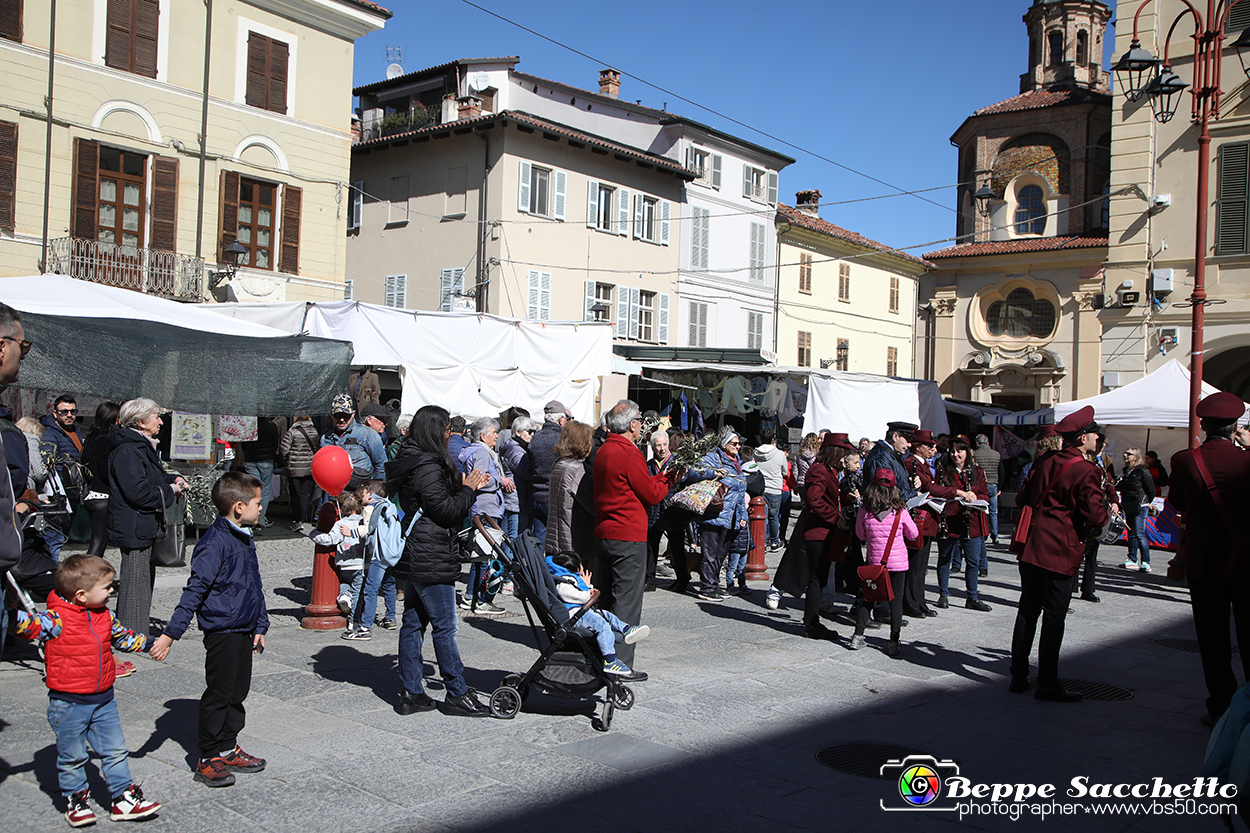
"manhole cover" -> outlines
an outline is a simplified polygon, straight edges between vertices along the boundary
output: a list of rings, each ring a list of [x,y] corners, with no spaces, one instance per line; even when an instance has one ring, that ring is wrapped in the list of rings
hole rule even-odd
[[[1063,687],[1069,691],[1082,694],[1085,700],[1098,701],[1122,701],[1132,699],[1134,695],[1132,691],[1118,686],[1082,680],[1065,679],[1060,681]],[[1037,689],[1037,679],[1030,679],[1029,683],[1032,688]]]
[[[823,749],[815,754],[818,762],[837,771],[862,777],[879,779],[883,778],[880,772],[881,766],[891,760],[901,760],[910,755],[923,754],[914,749],[888,744],[861,742],[853,742]],[[884,776],[888,779],[896,776]]]
[[[1169,638],[1156,638],[1151,640],[1152,644],[1172,649],[1190,652],[1200,652],[1200,646],[1198,641],[1193,639]],[[1238,652],[1238,646],[1232,648],[1232,652]]]

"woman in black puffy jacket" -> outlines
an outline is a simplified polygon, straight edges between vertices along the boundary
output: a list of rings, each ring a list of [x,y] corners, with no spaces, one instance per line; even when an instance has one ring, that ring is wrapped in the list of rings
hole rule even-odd
[[[1139,448],[1131,447],[1124,451],[1124,474],[1117,483],[1127,527],[1128,558],[1123,566],[1127,569],[1134,569],[1144,572],[1150,572],[1150,551],[1146,528],[1149,505],[1155,495],[1155,487],[1151,475],[1143,465],[1143,459]]]
[[[399,674],[403,689],[397,711],[401,714],[433,710],[438,704],[422,690],[422,644],[427,624],[431,628],[435,653],[447,689],[442,711],[447,714],[477,717],[489,716],[490,712],[467,688],[456,638],[458,619],[454,585],[462,570],[455,538],[473,504],[475,491],[486,483],[486,475],[476,469],[461,477],[446,447],[451,433],[449,412],[439,406],[426,406],[417,411],[396,459],[385,464],[389,494],[398,494],[406,529],[413,512],[421,512],[407,539],[402,557],[394,569],[395,578],[405,582],[403,621],[399,636]]]

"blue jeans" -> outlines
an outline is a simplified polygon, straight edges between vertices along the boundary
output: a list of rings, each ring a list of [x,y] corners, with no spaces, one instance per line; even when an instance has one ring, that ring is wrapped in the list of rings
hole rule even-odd
[[[431,628],[435,654],[449,696],[462,697],[468,690],[463,677],[463,666],[456,641],[458,621],[454,586],[449,584],[426,584],[418,582],[405,582],[404,611],[398,646],[399,676],[404,689],[413,694],[423,693],[422,674],[423,659],[422,647],[426,626]]]
[[[271,500],[271,486],[275,465],[274,460],[251,462],[244,463],[244,470],[261,480],[261,490],[262,508],[259,523],[264,524],[267,520],[267,510]]]
[[[122,731],[115,699],[103,704],[78,704],[50,698],[47,714],[49,722],[56,736],[58,782],[63,795],[67,796],[89,788],[84,768],[88,760],[87,742],[101,758],[101,768],[111,796],[116,798],[133,783],[128,765],[128,752]]]
[[[42,534],[53,562],[59,563],[59,554],[68,539],[66,532],[56,528],[50,524],[44,527]]]
[[[615,656],[616,634],[624,635],[632,626],[624,622],[607,610],[590,610],[578,620],[578,624],[594,632],[601,653],[604,657]]]
[[[998,536],[998,502],[999,488],[998,484],[988,484],[989,500],[989,528],[991,538],[996,540]]]
[[[1146,530],[1146,523],[1149,513],[1143,507],[1135,516],[1126,517],[1127,527],[1128,560],[1139,564],[1144,567],[1150,565],[1150,553],[1148,537]],[[1134,554],[1140,549],[1140,559]]]
[[[534,501],[530,513],[530,529],[540,544],[544,543],[548,517],[548,504]]]
[[[726,579],[726,585],[731,588],[735,581],[742,581],[745,572],[745,568],[748,558],[748,553],[740,552],[728,552],[726,559],[725,573]]]
[[[967,600],[977,600],[978,572],[981,562],[983,538],[950,538],[937,538],[938,554],[937,570],[940,596],[949,596],[949,581],[953,560],[962,553]]]
[[[362,609],[359,622],[366,630],[373,626],[376,614],[377,598],[379,594],[383,595],[385,606],[385,619],[396,620],[396,582],[390,570],[382,561],[375,559],[370,562],[367,579],[364,570],[359,571],[351,586],[351,593],[354,599],[353,610]],[[363,610],[360,606],[363,592]]]
[[[767,508],[766,531],[766,543],[771,544],[780,540],[780,508],[783,497],[782,493],[773,494],[765,493],[763,497]]]

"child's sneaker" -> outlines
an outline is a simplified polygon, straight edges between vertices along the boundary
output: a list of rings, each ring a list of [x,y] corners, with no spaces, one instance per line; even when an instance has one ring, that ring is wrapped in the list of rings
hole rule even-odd
[[[342,615],[350,619],[352,611],[351,610],[351,597],[347,594],[341,594],[337,599],[337,606]]]
[[[235,783],[235,776],[227,770],[221,755],[210,758],[200,758],[195,769],[194,780],[199,781],[210,787],[228,787]]]
[[[390,618],[382,618],[380,619],[375,619],[374,623],[376,626],[386,630],[394,630],[398,627],[396,621]]]
[[[630,668],[618,658],[611,661],[605,661],[603,669],[605,673],[620,676],[626,676],[632,673]]]
[[[463,596],[457,601],[457,606],[462,610],[473,610],[473,601],[471,596]]]
[[[624,633],[623,642],[626,644],[633,644],[645,638],[649,635],[650,631],[649,627],[644,625],[631,627]]]
[[[133,662],[127,660],[116,664],[115,669],[115,677],[120,678],[128,676],[132,674],[137,670]]]
[[[263,771],[267,762],[263,759],[247,754],[236,744],[233,749],[223,754],[221,760],[225,769],[233,772],[252,773]]]
[[[110,815],[111,821],[134,820],[145,818],[157,812],[162,805],[156,802],[145,800],[139,785],[132,785],[119,796],[114,799]]]
[[[97,816],[87,803],[88,790],[84,790],[71,794],[67,800],[68,804],[65,816],[69,825],[76,828],[94,824],[97,820]]]
[[[770,589],[766,597],[765,604],[766,608],[770,610],[774,610],[778,609],[781,596],[779,592],[774,589]]]
[[[482,601],[477,604],[476,608],[476,612],[483,614],[495,615],[505,613],[506,609],[489,601]]]
[[[359,640],[366,641],[372,638],[371,629],[360,627],[344,631],[341,638],[348,640]]]

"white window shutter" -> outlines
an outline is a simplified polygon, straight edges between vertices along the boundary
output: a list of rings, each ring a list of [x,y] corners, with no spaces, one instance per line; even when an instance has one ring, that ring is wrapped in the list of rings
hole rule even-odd
[[[721,186],[722,177],[723,157],[719,154],[713,154],[711,158],[711,169],[712,167],[711,182],[713,188],[719,190]]]
[[[663,245],[669,245],[670,239],[671,203],[668,201],[661,201],[660,206],[660,219],[659,242]]]
[[[752,168],[748,165],[743,165],[743,196],[749,198],[753,196]]]
[[[640,238],[643,232],[643,211],[645,199],[642,193],[640,192],[634,196],[634,225],[633,236],[635,239]]]
[[[617,297],[616,308],[616,336],[623,339],[628,337],[629,329],[629,314],[630,310],[629,303],[630,292],[629,287],[619,284],[616,288]]]
[[[707,343],[708,309],[708,303],[700,304],[699,310],[700,346],[706,347]]]
[[[702,269],[710,269],[710,211],[704,208],[700,243],[702,254]]]
[[[443,269],[441,272],[441,299],[440,310],[446,312],[451,311],[451,296],[453,291],[454,269]]]
[[[770,205],[777,204],[779,180],[777,172],[768,172],[768,185],[767,200]]]
[[[695,152],[693,147],[687,147],[686,154],[686,163],[685,167],[690,170],[695,170]]]
[[[554,181],[554,218],[560,220],[564,220],[566,214],[567,192],[567,185],[568,173],[562,170],[554,170],[552,173]]]
[[[629,338],[638,340],[640,332],[639,319],[639,314],[641,303],[641,289],[638,287],[629,287]]]
[[[349,215],[349,228],[354,229],[359,229],[361,225],[364,184],[363,180],[359,180],[353,183],[350,196]]]
[[[354,279],[346,279],[344,283],[344,295],[343,299],[349,301],[353,300],[354,290]]]
[[[624,188],[618,188],[617,193],[618,199],[617,210],[618,208],[617,231],[619,235],[628,236],[630,225],[629,221],[630,191]]]
[[[663,293],[658,296],[658,305],[656,334],[656,341],[661,344],[668,344],[669,316],[670,295],[667,293]]]
[[[541,320],[550,320],[550,308],[552,276],[550,272],[542,272],[540,275],[540,284],[539,288],[540,296],[540,306],[539,311]]]
[[[592,180],[588,183],[587,220],[588,227],[595,227],[597,223],[599,191],[599,182]]]
[[[587,280],[585,284],[584,311],[584,321],[594,321],[595,317],[592,308],[596,302],[597,281]]]
[[[530,210],[530,194],[532,170],[532,164],[528,161],[520,161],[520,174],[518,194],[518,210],[527,214]]]
[[[532,319],[536,319],[540,318],[541,292],[540,288],[541,278],[541,273],[536,270],[529,270],[528,274],[527,289],[527,310],[526,317]]]

